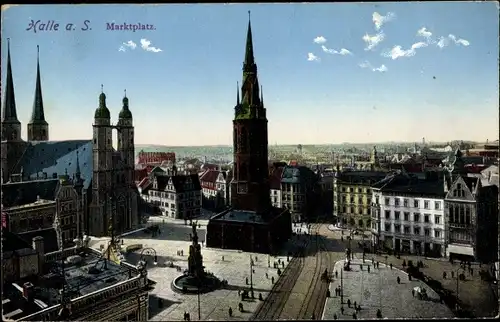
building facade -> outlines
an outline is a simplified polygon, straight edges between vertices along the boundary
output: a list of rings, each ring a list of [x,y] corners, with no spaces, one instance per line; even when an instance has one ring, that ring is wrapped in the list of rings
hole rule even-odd
[[[149,182],[145,184],[141,190],[141,194],[147,201],[160,209],[162,215],[177,219],[183,219],[188,220],[199,216],[201,212],[202,195],[198,175],[194,174],[188,175],[173,173],[166,173],[152,172]]]
[[[314,217],[317,213],[317,202],[319,198],[319,186],[316,174],[309,168],[302,166],[287,166],[283,169],[281,181],[281,205],[289,210],[292,216],[292,221],[296,222],[300,222],[308,220]]]
[[[389,250],[401,253],[407,253],[439,257],[445,256],[445,229],[443,180],[436,174],[429,174],[427,178],[423,180],[405,173],[397,173],[386,178],[372,186],[373,196],[372,227],[372,243],[376,248]]]
[[[372,224],[372,185],[386,177],[387,173],[380,171],[345,171],[341,172],[337,169],[333,181],[333,204],[334,216],[342,225],[361,230],[371,230]]]
[[[495,262],[498,257],[498,187],[494,185],[483,186],[480,178],[467,176],[461,151],[457,149],[453,163],[446,173],[444,188],[446,193],[445,200],[445,210],[447,255],[453,258],[465,260],[474,260],[486,263]]]
[[[211,210],[216,209],[223,209],[230,205],[230,190],[231,172],[215,169],[208,169],[203,172],[199,177],[201,188],[202,186],[203,201],[202,206],[207,209]]]
[[[86,247],[81,240],[76,241],[77,246],[44,254],[44,238],[34,237],[32,246],[13,234],[7,233],[3,236],[2,277],[2,305],[3,317],[15,321],[68,321],[75,320],[98,321],[147,321],[149,308],[148,295],[151,285],[144,265],[134,266],[124,262],[116,263],[107,259],[98,251]],[[62,287],[59,279],[65,279]]]

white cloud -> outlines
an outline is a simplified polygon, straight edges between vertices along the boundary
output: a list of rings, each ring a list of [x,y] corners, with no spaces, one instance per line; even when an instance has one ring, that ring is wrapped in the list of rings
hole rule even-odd
[[[353,53],[348,50],[344,48],[342,48],[339,52],[340,55],[353,55],[351,54]]]
[[[415,55],[416,53],[416,49],[422,48],[428,46],[428,44],[424,42],[417,42],[412,45],[410,49],[406,50],[402,49],[402,47],[398,45],[399,46],[395,46],[390,50],[382,53],[382,56],[386,57],[391,58],[394,60],[401,57],[411,57]]]
[[[432,36],[432,32],[429,31],[425,28],[427,27],[423,27],[417,31],[417,35],[428,39]]]
[[[372,69],[372,71],[385,72],[389,69],[387,68],[383,63],[380,67]]]
[[[331,54],[337,54],[338,52],[336,50],[327,48],[326,46],[322,45],[321,47],[324,52]]]
[[[457,37],[455,35],[451,34],[449,34],[448,37],[450,39],[456,44],[459,45],[468,46],[470,45],[469,41],[459,38],[458,40]]]
[[[372,16],[372,20],[375,25],[375,29],[378,30],[386,23],[394,19],[396,16],[394,13],[390,12],[388,12],[386,16],[383,16],[378,13],[379,12],[374,12]]]
[[[133,48],[134,50],[137,46],[138,45],[131,40],[128,41],[122,44],[127,47],[128,47],[133,50]]]
[[[439,42],[438,40],[437,45],[439,48],[443,48],[449,45],[449,39],[444,37],[440,37]]]
[[[330,49],[323,45],[321,46],[322,50],[326,53],[333,54],[344,55],[342,56],[348,55],[352,55],[352,53],[348,50],[344,48],[340,49],[340,51],[338,51],[334,49]]]
[[[319,36],[313,39],[314,43],[318,44],[322,44],[326,43],[327,39],[326,38],[322,36]]]
[[[317,61],[319,62],[320,60],[321,59],[312,53],[308,53],[307,58],[308,61]]]
[[[124,46],[120,46],[119,50],[117,51],[121,52],[125,52],[126,50]]]
[[[363,40],[366,44],[365,50],[371,50],[374,48],[381,42],[385,39],[385,34],[382,32],[379,33],[375,35],[373,35],[365,34],[362,38]]]
[[[367,61],[365,61],[357,65],[362,68],[366,68],[371,70],[374,72],[385,72],[389,69],[383,64],[379,67],[374,67]]]
[[[152,42],[144,38],[140,40],[141,45],[142,49],[146,50],[147,51],[156,53],[158,52],[162,52],[162,49],[150,46]]]

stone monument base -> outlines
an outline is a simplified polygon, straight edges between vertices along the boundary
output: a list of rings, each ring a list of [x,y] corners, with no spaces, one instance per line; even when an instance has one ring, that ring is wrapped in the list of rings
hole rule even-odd
[[[175,278],[171,285],[172,289],[176,292],[186,294],[190,294],[207,293],[213,291],[221,286],[221,282],[216,276],[209,274],[205,274],[200,280],[196,277],[185,274]]]

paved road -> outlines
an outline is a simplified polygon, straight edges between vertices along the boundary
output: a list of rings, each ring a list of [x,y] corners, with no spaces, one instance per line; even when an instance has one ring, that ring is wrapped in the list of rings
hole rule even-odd
[[[276,284],[271,293],[258,309],[252,318],[254,320],[289,320],[318,318],[322,315],[328,287],[328,283],[322,281],[321,276],[325,269],[331,274],[334,262],[344,257],[348,241],[340,242],[341,231],[330,231],[327,225],[313,225],[304,250],[304,255],[296,257],[289,265]]]

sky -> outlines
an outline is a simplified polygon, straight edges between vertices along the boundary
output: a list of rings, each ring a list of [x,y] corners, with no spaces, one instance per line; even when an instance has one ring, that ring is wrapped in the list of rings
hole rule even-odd
[[[134,119],[136,143],[172,146],[227,145],[232,144],[232,122],[236,100],[237,82],[241,83],[249,9],[251,13],[254,50],[268,118],[269,144],[305,144],[366,143],[392,141],[408,142],[466,140],[486,141],[498,139],[499,95],[498,43],[499,17],[495,2],[403,2],[399,3],[271,4],[115,5],[31,5],[2,7],[2,66],[6,62],[9,37],[18,116],[22,123],[24,140],[34,98],[37,50],[39,44],[43,99],[51,140],[91,139],[93,118],[102,84],[113,121],[117,121],[125,89]],[[147,30],[107,30],[110,23],[145,25]],[[43,25],[59,24],[58,30],[41,30]],[[2,85],[6,78],[6,68],[2,68]]]

